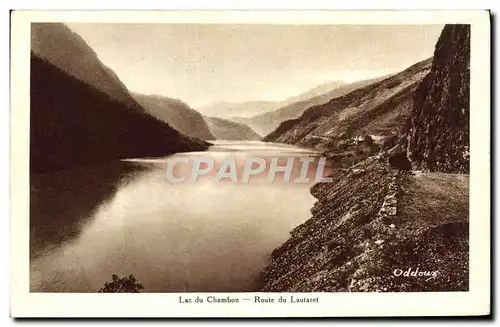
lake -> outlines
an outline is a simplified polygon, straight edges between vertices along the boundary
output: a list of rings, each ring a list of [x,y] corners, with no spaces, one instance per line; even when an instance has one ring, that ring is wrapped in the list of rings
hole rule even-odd
[[[265,266],[271,252],[288,238],[291,230],[310,217],[310,210],[316,200],[310,193],[311,182],[301,184],[283,183],[283,173],[277,173],[275,183],[268,183],[265,172],[254,177],[248,184],[234,183],[227,179],[215,184],[212,173],[202,177],[195,183],[171,184],[166,177],[166,159],[181,157],[212,158],[217,164],[229,156],[234,156],[239,169],[249,157],[279,158],[284,163],[290,157],[318,157],[320,152],[288,145],[253,141],[215,141],[208,151],[176,154],[165,158],[134,159],[40,175],[32,176],[30,188],[31,205],[30,232],[30,287],[32,292],[95,292],[111,279],[113,273],[121,276],[133,274],[144,287],[144,292],[222,292],[251,291],[255,289],[259,273]],[[175,172],[176,176],[190,169],[186,166],[178,166]],[[292,176],[297,177],[301,167],[294,164]],[[310,170],[315,172],[316,159]],[[327,164],[324,175],[330,171]]]

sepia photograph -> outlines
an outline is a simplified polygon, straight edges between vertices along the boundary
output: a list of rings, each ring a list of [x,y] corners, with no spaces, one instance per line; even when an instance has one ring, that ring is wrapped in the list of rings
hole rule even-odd
[[[471,77],[474,64],[471,55],[473,22],[448,20],[364,23],[360,20],[317,23],[225,21],[86,21],[82,19],[32,19],[24,23],[30,46],[22,56],[30,59],[20,80],[28,85],[25,138],[29,145],[25,163],[28,194],[23,198],[28,216],[23,238],[29,239],[28,252],[18,253],[29,258],[27,277],[28,294],[107,293],[174,293],[177,305],[208,304],[320,304],[324,293],[468,293],[471,289],[471,220],[486,223],[489,216],[471,216],[470,185],[475,177],[471,171],[471,111],[489,113],[489,107],[471,107]]]

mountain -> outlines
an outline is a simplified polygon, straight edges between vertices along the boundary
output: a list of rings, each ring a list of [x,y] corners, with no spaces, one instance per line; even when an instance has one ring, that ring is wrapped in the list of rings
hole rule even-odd
[[[72,166],[88,164],[116,159],[151,156],[159,156],[186,151],[199,151],[207,148],[206,143],[183,135],[166,124],[144,113],[137,112],[117,101],[111,99],[104,93],[73,77],[32,53],[31,60],[30,112],[30,168],[32,172],[46,172],[64,169]]]
[[[95,52],[87,44],[82,37],[72,31],[65,25],[61,23],[33,23],[31,26],[31,51],[38,57],[50,63],[70,75],[103,92],[109,97],[137,111],[142,111],[141,107],[132,97],[125,86],[119,79],[117,75],[109,68],[100,62]]]
[[[134,93],[132,95],[137,102],[142,106],[147,113],[168,124],[184,134],[206,140],[211,140],[215,139],[203,117],[200,113],[193,109],[183,102],[179,100],[157,95],[146,95]]]
[[[308,100],[315,97],[320,96],[337,89],[340,88],[349,83],[343,81],[337,80],[339,81],[332,81],[321,84],[314,87],[298,95],[290,97],[283,101],[282,100],[282,105],[286,105],[291,104],[302,101]]]
[[[95,54],[82,39],[62,24],[38,24],[32,24],[32,41],[30,87],[30,170],[34,173],[39,173],[60,170],[74,166],[125,158],[152,156],[161,156],[184,151],[199,151],[207,148],[207,143],[181,134],[170,126],[145,113],[143,108],[134,100],[113,71],[101,64]]]
[[[233,116],[244,117],[249,117],[258,114],[266,112],[273,109],[277,106],[277,102],[271,101],[249,101],[247,102],[236,103],[228,102],[219,102],[198,108],[196,109],[205,116],[214,116],[220,118],[228,118]]]
[[[324,104],[310,107],[298,118],[285,121],[275,130],[264,138],[265,141],[273,141],[328,149],[338,144],[338,140],[343,140],[370,135],[376,138],[384,138],[400,132],[409,116],[411,111],[413,99],[413,93],[420,82],[429,71],[432,59],[427,59],[412,66],[401,72],[364,87],[358,88],[351,92],[335,98]]]
[[[211,131],[217,139],[226,140],[260,140],[261,137],[252,129],[246,125],[232,121],[220,118],[214,117],[204,117]]]
[[[274,135],[275,139],[301,144],[307,143],[327,148],[327,153],[338,152],[355,136],[358,151],[367,140],[375,140],[370,135],[398,131],[390,149],[366,156],[352,165],[336,169],[331,173],[332,183],[316,183],[310,191],[318,200],[311,211],[312,217],[292,231],[289,239],[273,251],[269,263],[260,276],[259,292],[408,292],[437,291],[469,291],[469,178],[468,174],[469,98],[470,25],[446,25],[436,45],[432,62],[428,60],[413,66],[399,74],[334,100],[325,105],[308,109],[300,118],[283,123]],[[404,169],[390,164],[395,155],[408,156],[410,165]]]
[[[240,119],[248,118],[281,108],[287,105],[300,101],[306,100],[325,93],[346,83],[342,81],[331,81],[333,82],[324,83],[295,96],[293,96],[281,101],[256,101],[238,102],[234,103],[230,102],[219,102],[198,108],[198,111],[202,113],[205,116],[214,116],[220,118],[228,118],[237,121]]]
[[[469,173],[469,124],[470,54],[470,25],[447,25],[443,30],[436,47],[430,72],[424,79],[415,93],[413,110],[409,124],[404,146],[415,169],[453,173]]]
[[[326,83],[308,91],[299,96],[290,98],[286,102],[294,101],[293,102],[275,110],[248,118],[232,117],[233,120],[244,123],[250,126],[262,135],[267,135],[277,128],[283,121],[299,117],[306,109],[312,106],[324,104],[334,98],[338,97],[382,79],[383,78],[367,79],[347,84],[343,84],[338,82]]]

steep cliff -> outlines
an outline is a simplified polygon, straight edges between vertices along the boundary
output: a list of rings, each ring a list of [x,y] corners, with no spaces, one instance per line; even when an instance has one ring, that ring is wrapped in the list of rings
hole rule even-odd
[[[431,70],[419,86],[414,95],[413,108],[405,142],[408,156],[414,168],[423,170],[458,173],[469,173],[469,103],[470,81],[470,25],[446,25],[436,45]]]

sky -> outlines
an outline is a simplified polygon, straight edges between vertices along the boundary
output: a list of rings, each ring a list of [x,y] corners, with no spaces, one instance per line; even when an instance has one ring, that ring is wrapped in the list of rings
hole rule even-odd
[[[147,94],[157,94],[180,99],[195,109],[216,102],[238,102],[262,100],[281,100],[301,93],[320,84],[336,80],[352,81],[366,79],[400,71],[417,62],[432,56],[435,44],[444,25],[276,25],[192,24],[112,24],[68,23],[69,27],[84,38],[97,54],[102,62],[115,71],[124,84],[132,91]]]

